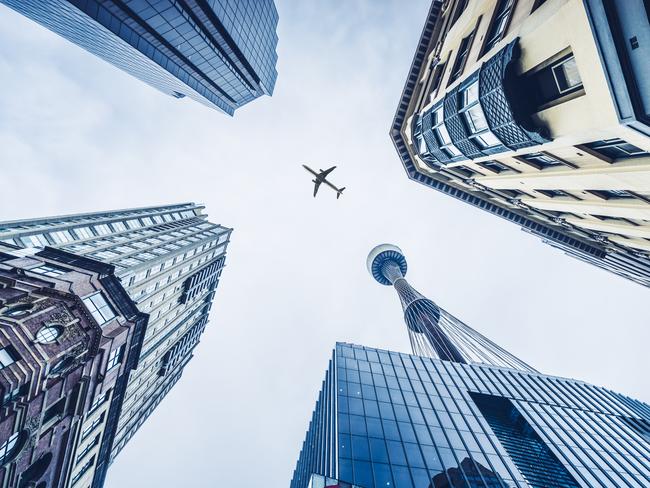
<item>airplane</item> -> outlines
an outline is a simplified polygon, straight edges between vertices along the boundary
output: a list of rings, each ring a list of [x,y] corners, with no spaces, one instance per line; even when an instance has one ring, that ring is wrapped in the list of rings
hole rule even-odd
[[[313,195],[315,198],[321,183],[324,183],[331,188],[337,192],[337,199],[340,197],[345,187],[339,189],[337,187],[327,180],[327,176],[336,168],[336,165],[326,170],[319,169],[320,173],[318,173],[306,165],[304,163],[302,166],[310,173],[316,177],[312,180],[315,185]]]

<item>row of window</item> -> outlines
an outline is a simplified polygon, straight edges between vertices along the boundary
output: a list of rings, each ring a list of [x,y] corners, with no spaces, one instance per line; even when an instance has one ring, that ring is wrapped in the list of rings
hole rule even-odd
[[[126,240],[120,233],[137,230],[143,232],[151,231],[151,226],[168,226],[173,222],[178,222],[184,219],[193,219],[196,215],[192,212],[176,213],[150,216],[140,218],[86,226],[38,233],[14,239],[22,246],[35,247],[42,247],[50,245],[64,245],[79,241],[98,238],[121,240]],[[62,224],[67,225],[73,224],[74,220],[69,222],[53,222],[41,227],[55,227]],[[77,244],[74,250],[81,250],[92,244]],[[21,230],[19,227],[6,230]]]
[[[611,161],[625,159],[650,156],[650,153],[619,138],[612,138],[584,144],[577,147],[591,153],[602,159]],[[553,167],[567,167],[576,168],[576,165],[551,154],[546,152],[534,152],[517,156],[516,159],[524,162],[538,169],[542,170]],[[478,165],[498,174],[505,171],[518,171],[501,161],[491,160],[477,163]]]
[[[431,445],[431,437],[436,447],[450,448],[454,452],[472,451],[478,445],[489,454],[491,444],[498,445],[490,428],[484,432],[489,438],[474,439],[476,426],[466,430],[461,427],[469,420],[477,416],[476,409],[464,410],[470,406],[455,385],[450,392],[452,399],[446,402],[442,389],[454,384],[475,390],[479,374],[485,380],[491,378],[491,386],[484,393],[518,399],[517,405],[529,410],[528,418],[544,436],[553,436],[550,442],[558,447],[563,456],[587,479],[594,480],[594,474],[615,484],[632,486],[650,473],[643,465],[643,456],[649,452],[642,441],[645,430],[632,421],[623,423],[627,415],[630,419],[636,415],[625,408],[625,402],[610,392],[576,382],[482,368],[458,366],[379,351],[350,349],[348,359],[339,357],[338,362],[349,368],[339,370],[339,377],[359,380],[363,384],[348,383],[345,391],[356,396],[349,397],[339,396],[339,426],[348,446],[352,442],[353,457],[355,440],[359,443],[361,460],[365,458],[368,443],[375,444],[381,456],[381,441],[371,441],[372,437],[389,440],[396,449],[395,462],[421,465],[415,448]],[[379,401],[381,388],[364,388],[364,371],[371,383],[378,378],[386,384],[393,383],[397,388],[395,395],[389,391],[382,397],[386,402],[356,398],[361,386],[365,395],[370,391]],[[421,375],[429,376],[437,369],[441,384],[436,376],[432,376],[435,386],[418,379]],[[412,459],[400,457],[400,448],[413,450]],[[437,409],[455,404],[460,414]],[[425,409],[423,405],[435,401],[440,402],[436,410]],[[376,370],[384,374],[395,373],[395,378],[369,372]],[[544,390],[545,397],[537,395],[539,386]],[[425,460],[439,458],[431,454],[424,456]],[[348,349],[339,348],[341,354]],[[472,379],[464,376],[471,373]],[[437,430],[441,425],[444,432]]]
[[[62,220],[51,220],[45,223],[41,222],[34,224],[29,223],[5,227],[0,227],[0,231],[13,230],[24,230],[36,228],[49,228],[64,225],[69,225],[82,223],[120,219],[125,219],[132,216],[149,215],[153,213],[168,213],[176,219],[189,218],[195,216],[194,212],[190,210],[181,210],[181,209],[193,207],[192,203],[187,205],[180,205],[169,207],[163,207],[156,209],[139,209],[122,212],[109,212],[96,215],[88,215],[69,218]]]
[[[492,49],[504,36],[515,5],[515,0],[499,0],[496,7],[479,57]],[[449,77],[448,85],[451,84],[461,76],[467,61],[479,24],[478,22],[471,33],[461,40]],[[450,51],[447,59],[451,58],[452,54]],[[432,88],[437,89],[437,85]],[[439,76],[442,77],[442,71]],[[438,85],[439,79],[436,83]]]
[[[75,485],[92,467],[94,464],[95,460],[95,456],[92,457],[92,458],[85,463],[77,473],[73,476],[71,481],[71,485]]]

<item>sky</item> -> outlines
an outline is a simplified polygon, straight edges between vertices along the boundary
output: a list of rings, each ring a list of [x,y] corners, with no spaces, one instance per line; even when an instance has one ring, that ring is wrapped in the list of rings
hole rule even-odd
[[[211,221],[235,228],[207,330],[181,380],[126,447],[109,470],[106,488],[288,486],[335,341],[341,341],[404,352],[410,348],[396,292],[373,281],[365,267],[366,254],[378,243],[389,242],[401,246],[409,263],[408,279],[413,286],[471,326],[542,372],[589,381],[645,401],[650,401],[647,361],[649,290],[562,254],[510,223],[409,180],[387,134],[429,5],[427,0],[393,1],[336,0],[317,2],[279,1],[278,80],[273,97],[263,97],[242,108],[231,118],[191,101],[170,98],[0,5],[0,220],[5,220],[191,201],[205,203]],[[313,186],[301,162],[318,169],[338,165],[330,180],[347,189],[339,201],[327,187],[312,199]]]

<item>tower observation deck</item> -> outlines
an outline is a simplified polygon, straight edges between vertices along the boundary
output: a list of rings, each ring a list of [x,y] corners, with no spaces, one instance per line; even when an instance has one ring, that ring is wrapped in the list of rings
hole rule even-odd
[[[395,287],[401,302],[412,348],[414,354],[460,363],[482,363],[534,372],[533,368],[456,318],[414,289],[406,280],[407,263],[403,253],[396,245],[382,244],[372,249],[367,258],[368,271],[379,284]]]

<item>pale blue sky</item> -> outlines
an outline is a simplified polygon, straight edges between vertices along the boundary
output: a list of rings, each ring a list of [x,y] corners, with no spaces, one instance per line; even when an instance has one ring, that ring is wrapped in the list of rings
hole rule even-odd
[[[342,0],[330,2],[277,1],[280,16],[279,75],[274,97],[260,99],[240,110],[232,119],[192,102],[167,97],[11,11],[0,6],[0,161],[1,167],[0,220],[187,201],[205,202],[212,221],[236,228],[207,331],[181,381],[123,451],[109,472],[107,488],[288,486],[331,351],[337,340],[402,351],[410,350],[398,300],[391,289],[376,284],[365,271],[365,256],[374,245],[385,241],[397,243],[407,254],[410,282],[455,315],[541,371],[603,385],[642,400],[650,401],[650,386],[647,379],[648,290],[566,256],[506,222],[409,181],[389,140],[388,130],[423,22],[429,1],[387,2]],[[324,189],[316,200],[302,161],[321,169],[338,163],[331,180],[348,188],[340,201]]]

